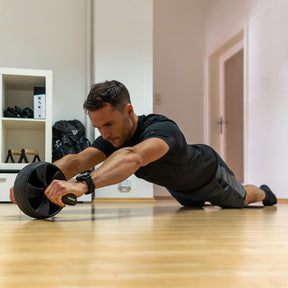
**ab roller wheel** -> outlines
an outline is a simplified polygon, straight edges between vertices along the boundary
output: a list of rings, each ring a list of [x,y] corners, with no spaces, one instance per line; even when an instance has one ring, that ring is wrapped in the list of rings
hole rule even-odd
[[[62,209],[62,207],[57,205],[52,202],[45,196],[44,191],[54,179],[61,180],[66,180],[64,174],[58,167],[53,164],[45,162],[36,162],[30,164],[21,170],[18,174],[15,181],[14,186],[14,197],[17,204],[22,212],[31,217],[39,219],[43,219],[48,218],[54,216],[59,213]],[[62,201],[66,204],[71,205],[75,205],[77,201],[75,194],[68,194],[62,197]]]

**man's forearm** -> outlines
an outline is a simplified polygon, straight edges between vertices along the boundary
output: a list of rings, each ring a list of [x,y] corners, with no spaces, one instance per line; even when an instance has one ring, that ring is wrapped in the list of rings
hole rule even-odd
[[[73,177],[82,171],[79,170],[80,167],[78,159],[77,154],[69,154],[58,160],[53,163],[54,164],[63,172],[67,180],[71,179]]]
[[[141,162],[137,154],[132,151],[132,150],[128,148],[124,148],[115,152],[108,158],[104,162],[99,168],[93,171],[91,175],[96,188],[98,188],[110,185],[119,183],[125,180],[141,167]]]
[[[65,176],[67,180],[68,180],[80,173],[88,170],[92,168],[106,159],[106,155],[104,153],[97,149],[90,147],[89,147],[84,150],[76,154],[71,154],[67,155],[60,159],[54,162],[55,165],[61,169]]]

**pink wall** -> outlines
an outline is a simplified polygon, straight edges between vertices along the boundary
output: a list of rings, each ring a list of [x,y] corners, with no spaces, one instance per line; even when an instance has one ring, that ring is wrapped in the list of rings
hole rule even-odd
[[[229,38],[236,31],[241,27],[246,20],[253,15],[260,9],[268,2],[273,2],[273,0],[206,0],[207,5],[206,14],[206,29],[205,33],[206,43],[206,50],[207,52],[214,49],[218,45]]]
[[[196,143],[203,142],[203,67],[205,51],[204,40],[205,17],[203,1],[193,0],[155,0],[154,3],[154,65],[154,84],[154,98],[156,93],[160,94],[161,100],[161,105],[156,105],[154,100],[154,113],[163,114],[177,122],[189,143]],[[154,185],[154,195],[159,196],[169,195],[166,189]]]
[[[175,120],[181,128],[189,143],[203,142],[203,65],[205,48],[204,45],[204,34],[205,22],[203,1],[179,0],[155,0],[154,6],[154,94],[159,93],[161,97],[161,105],[154,105],[154,112],[163,114]]]

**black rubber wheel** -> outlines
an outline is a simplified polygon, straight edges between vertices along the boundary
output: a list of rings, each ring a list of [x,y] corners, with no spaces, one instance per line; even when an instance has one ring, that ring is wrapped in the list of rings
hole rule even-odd
[[[23,213],[31,217],[39,219],[43,219],[48,218],[54,216],[59,213],[62,209],[62,207],[57,205],[52,202],[45,196],[44,192],[48,185],[55,179],[62,180],[66,180],[66,179],[63,173],[58,167],[53,164],[46,162],[36,162],[30,164],[21,170],[18,174],[15,180],[14,187],[14,197],[17,204]]]

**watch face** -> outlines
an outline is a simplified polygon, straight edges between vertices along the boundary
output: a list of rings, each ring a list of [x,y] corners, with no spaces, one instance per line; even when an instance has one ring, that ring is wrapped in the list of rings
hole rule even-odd
[[[82,177],[85,178],[90,177],[90,173],[86,172],[82,174]]]

